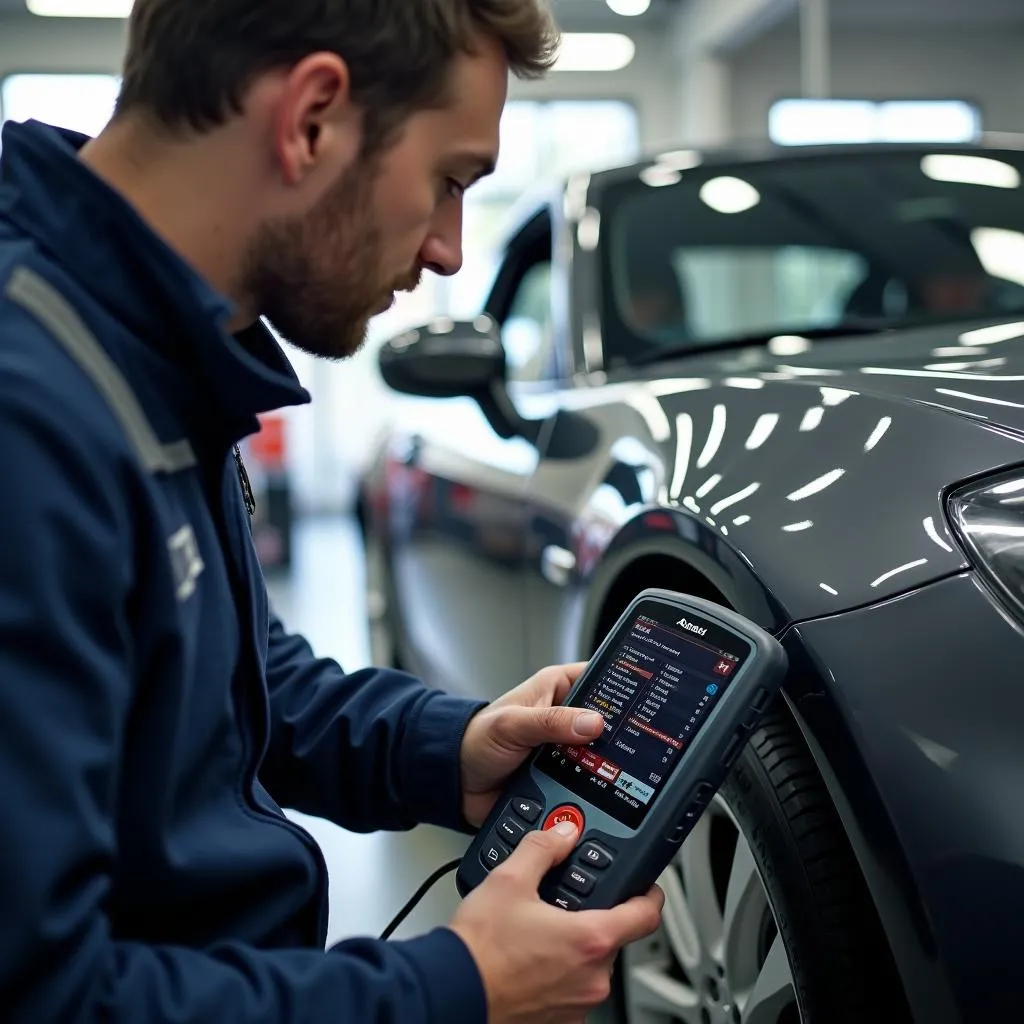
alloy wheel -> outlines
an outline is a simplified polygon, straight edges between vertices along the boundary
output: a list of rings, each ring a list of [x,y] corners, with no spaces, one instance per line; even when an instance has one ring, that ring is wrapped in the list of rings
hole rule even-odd
[[[802,1020],[796,998],[791,966],[750,846],[721,794],[716,796],[659,882],[666,896],[661,930],[648,940],[631,945],[623,953],[623,981],[627,1024],[799,1024]]]

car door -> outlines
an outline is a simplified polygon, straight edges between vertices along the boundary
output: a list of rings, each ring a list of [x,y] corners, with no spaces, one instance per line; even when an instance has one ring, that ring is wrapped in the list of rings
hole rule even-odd
[[[524,679],[527,667],[523,590],[524,539],[527,533],[527,485],[538,464],[538,447],[524,437],[501,437],[472,398],[411,403],[395,437],[392,456],[415,495],[401,529],[392,524],[391,551],[392,573],[400,607],[406,659],[411,667],[436,684],[492,699]],[[552,352],[550,304],[551,256],[549,217],[546,211],[530,219],[508,245],[486,308],[499,324],[507,351],[511,401],[526,401],[516,390],[544,377]]]

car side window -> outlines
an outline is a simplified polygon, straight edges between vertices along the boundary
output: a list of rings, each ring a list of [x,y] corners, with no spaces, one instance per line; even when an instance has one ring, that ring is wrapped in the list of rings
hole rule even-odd
[[[521,278],[502,325],[501,334],[506,353],[509,380],[519,382],[538,382],[551,379],[556,375],[556,363],[550,289],[551,285],[552,267],[550,260],[542,260],[530,265]]]

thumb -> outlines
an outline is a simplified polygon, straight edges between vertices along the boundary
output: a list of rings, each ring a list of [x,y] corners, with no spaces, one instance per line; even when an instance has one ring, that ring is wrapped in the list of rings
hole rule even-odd
[[[529,832],[521,841],[503,866],[506,874],[514,874],[534,890],[538,889],[545,875],[557,864],[563,861],[574,849],[579,833],[573,822],[560,822],[549,830]]]
[[[526,749],[531,749],[547,742],[574,745],[591,743],[603,733],[605,721],[600,713],[586,709],[557,706],[537,708],[514,706],[505,709],[499,728],[500,739],[509,745]]]

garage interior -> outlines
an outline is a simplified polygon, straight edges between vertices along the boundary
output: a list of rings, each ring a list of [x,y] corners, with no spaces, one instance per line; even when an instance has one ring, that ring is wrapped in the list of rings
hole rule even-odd
[[[559,66],[541,83],[512,82],[502,129],[502,151],[497,172],[465,197],[465,268],[451,280],[427,276],[419,289],[373,320],[364,350],[342,363],[318,362],[285,344],[296,371],[313,396],[313,405],[264,417],[264,430],[242,447],[257,494],[256,538],[274,605],[288,627],[306,635],[317,652],[352,670],[376,663],[381,594],[365,553],[360,489],[383,436],[404,415],[405,401],[382,379],[378,355],[387,341],[430,320],[468,321],[480,311],[499,263],[503,226],[537,183],[640,161],[650,155],[748,147],[932,142],[957,145],[980,141],[1012,150],[1024,148],[1024,2],[1006,0],[553,0],[553,9],[566,40]],[[35,118],[89,133],[99,132],[113,110],[128,0],[0,0],[0,123]],[[468,839],[424,825],[407,834],[355,835],[330,823],[289,811],[322,845],[330,875],[329,944],[351,936],[378,934],[436,866],[462,855]],[[397,937],[417,935],[448,920],[459,901],[450,877],[434,887],[400,927]],[[481,613],[472,596],[484,588],[503,595],[505,568],[465,568],[465,607],[448,592],[436,614],[449,620]],[[624,1023],[748,1021],[748,1016],[700,1016],[706,1001],[675,1017],[663,1009]],[[781,1024],[800,1018],[763,1016],[750,1021]],[[486,696],[516,681],[488,680]],[[616,1019],[612,1007],[593,1015],[594,1022]],[[499,457],[514,462],[521,454],[504,448]]]

